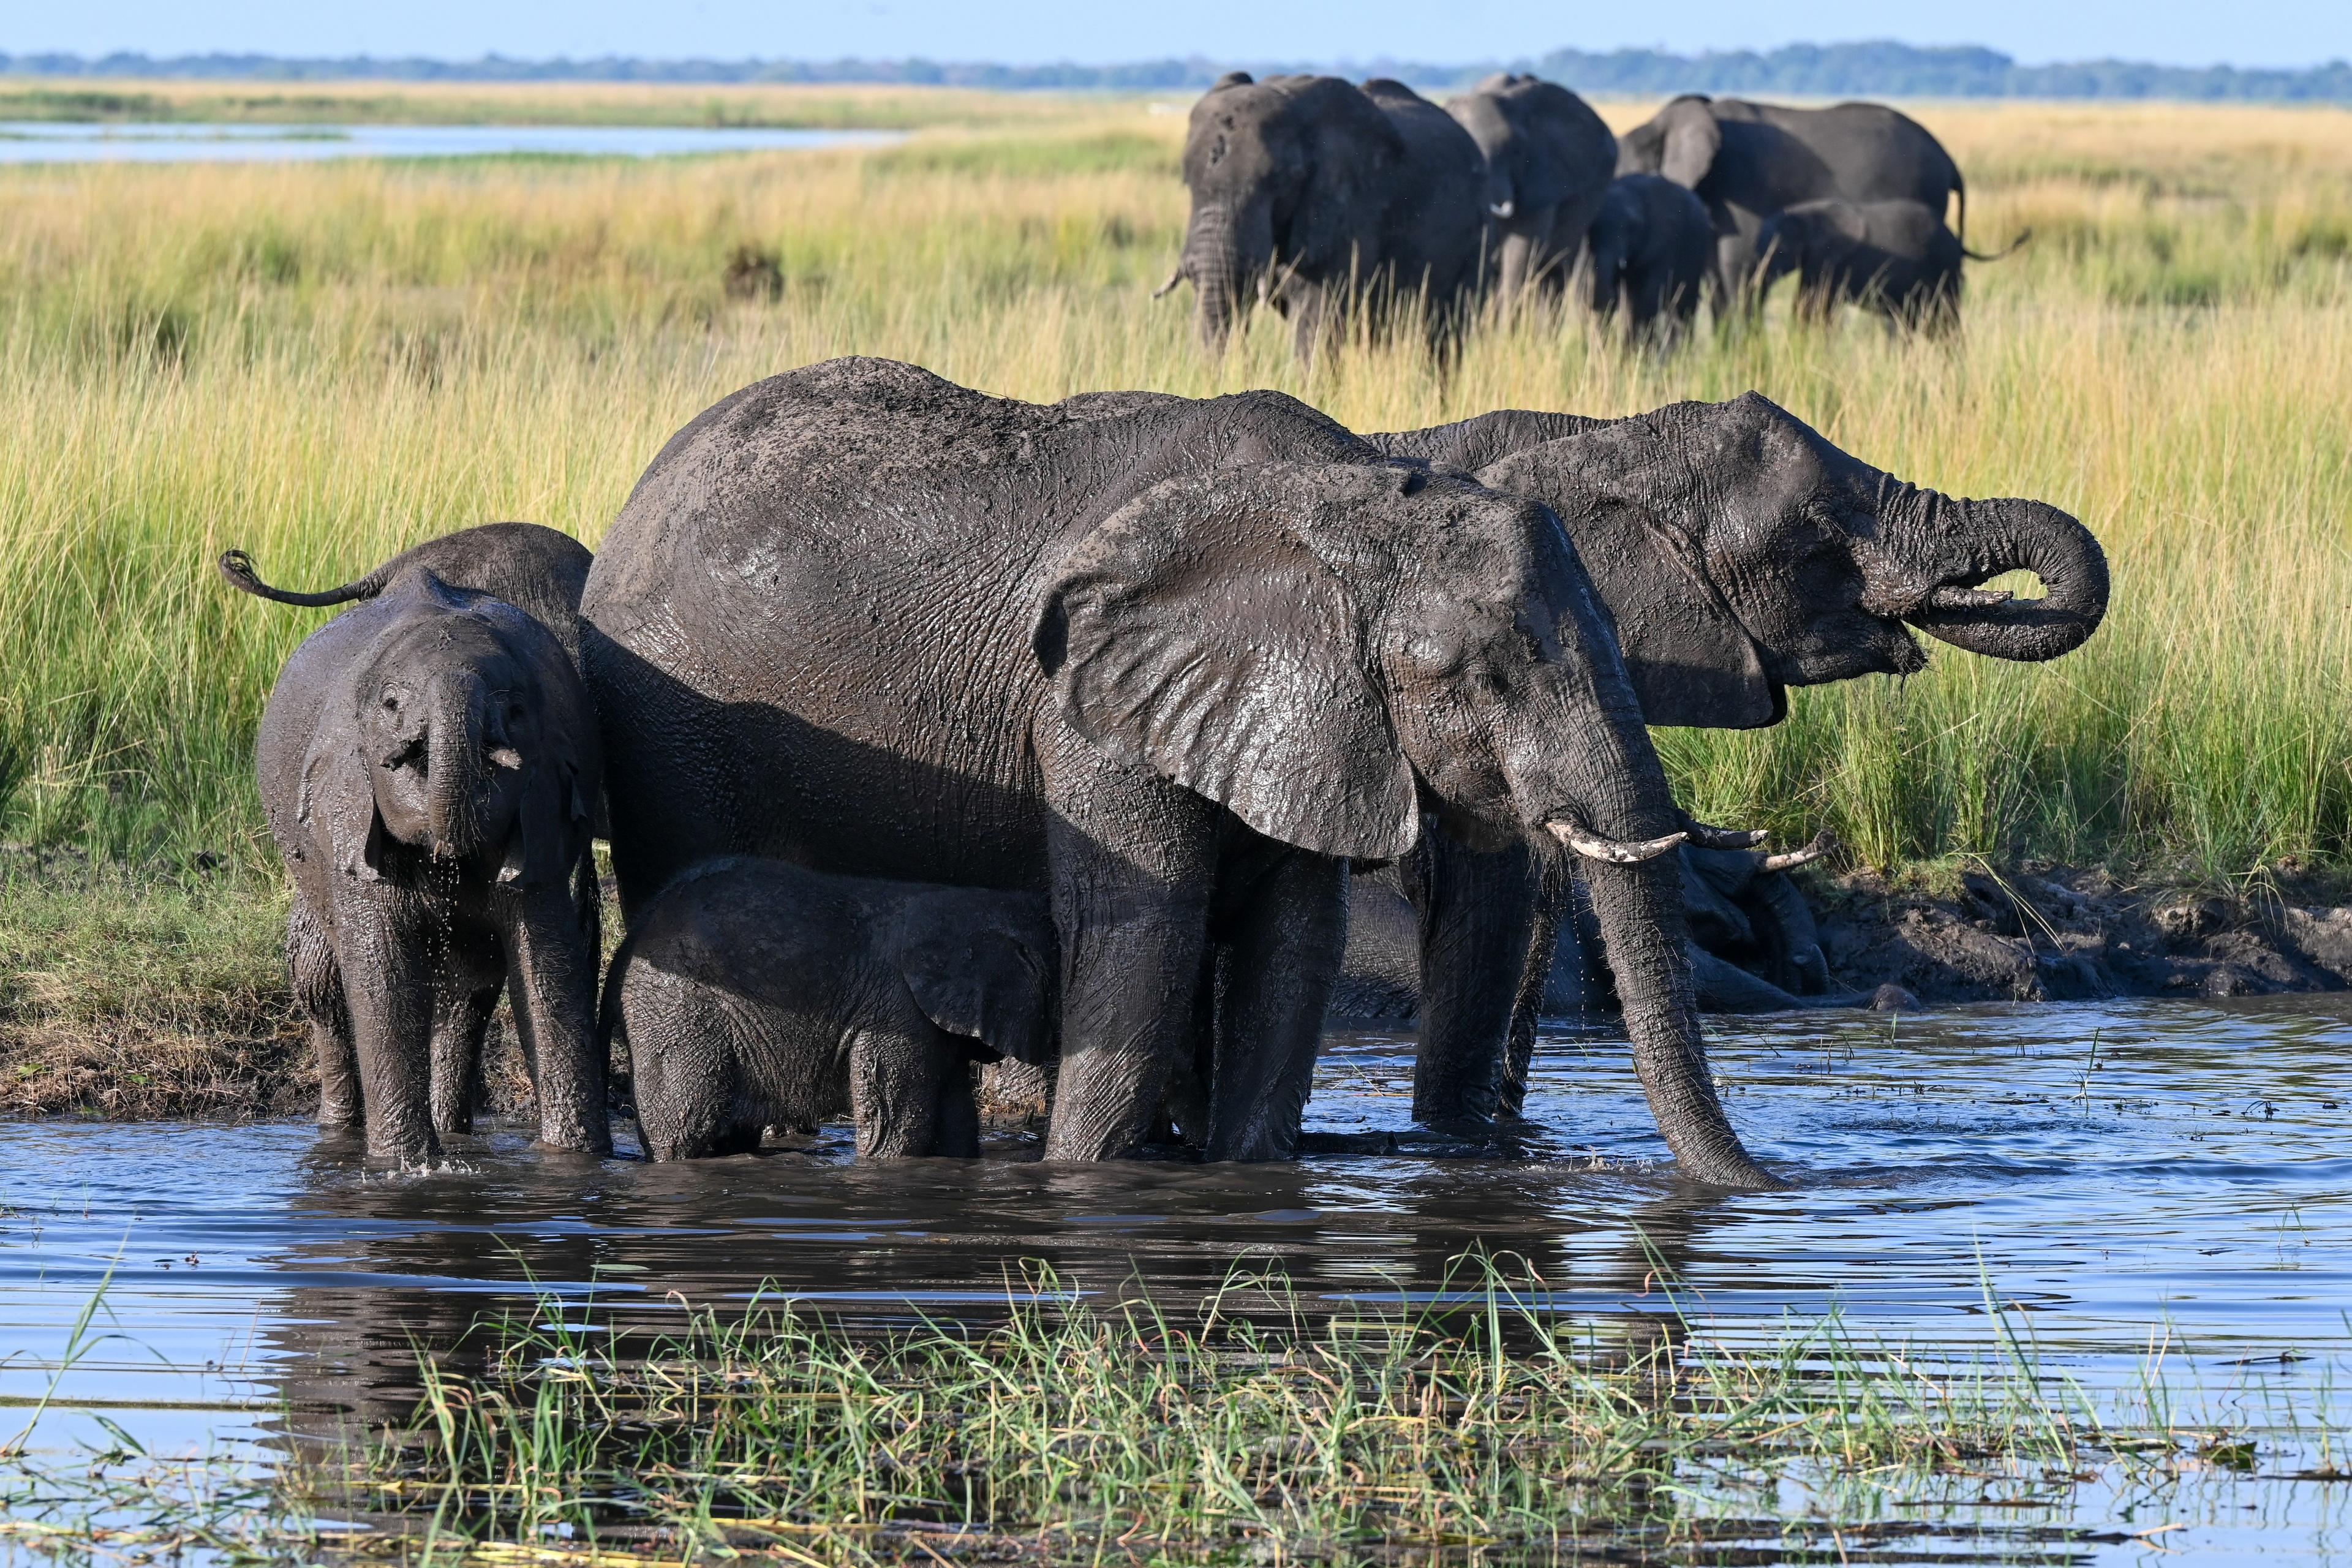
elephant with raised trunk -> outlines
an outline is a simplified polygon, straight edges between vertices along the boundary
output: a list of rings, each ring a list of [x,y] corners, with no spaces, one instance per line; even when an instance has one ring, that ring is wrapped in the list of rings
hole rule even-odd
[[[452,584],[416,560],[316,599],[362,601],[313,633],[286,663],[262,717],[256,760],[267,817],[296,888],[287,936],[289,970],[318,1060],[322,1125],[363,1126],[371,1155],[421,1165],[439,1154],[438,1133],[467,1130],[483,1036],[500,989],[508,988],[536,1089],[543,1143],[593,1153],[609,1152],[603,1064],[595,1050],[593,1012],[598,959],[597,884],[590,849],[599,766],[595,721],[576,668],[553,633],[506,600]],[[239,587],[277,598],[241,552],[230,552],[222,570]],[[438,552],[445,562],[468,558],[462,536]]]
[[[1832,198],[1855,202],[1913,200],[1941,218],[1957,199],[1956,228],[1965,237],[1966,192],[1957,163],[1930,132],[1897,110],[1862,101],[1803,109],[1693,94],[1675,98],[1648,121],[1619,138],[1619,174],[1655,174],[1692,189],[1707,207],[1717,236],[1716,283],[1717,310],[1753,308],[1761,226],[1774,215],[1801,203]]]
[[[1298,355],[1310,358],[1323,331],[1359,306],[1383,319],[1418,310],[1433,333],[1448,333],[1478,287],[1486,253],[1485,163],[1475,141],[1445,112],[1392,79],[1371,79],[1360,89],[1334,76],[1277,76],[1260,81],[1238,71],[1220,79],[1194,106],[1181,160],[1192,204],[1180,264],[1161,293],[1188,279],[1194,285],[1199,335],[1218,352],[1255,298],[1295,322]]]
[[[1446,103],[1444,110],[1470,133],[1486,162],[1486,206],[1494,226],[1493,250],[1496,286],[1505,300],[1516,300],[1529,287],[1561,288],[1573,268],[1616,169],[1616,139],[1588,103],[1566,89],[1531,75],[1497,73]]]
[[[1646,721],[1664,725],[1754,729],[1785,716],[1786,688],[1925,668],[1916,631],[1990,657],[2034,662],[2077,647],[2100,625],[2108,599],[2108,568],[2096,539],[2074,518],[2039,500],[1956,500],[1901,480],[1848,455],[1769,400],[1752,392],[1723,404],[1683,403],[1620,421],[1508,409],[1443,427],[1369,437],[1380,448],[1544,504],[1563,522],[1606,608]],[[1481,850],[1442,829],[1427,837],[1407,889],[1421,913],[1425,969],[1451,967],[1455,980],[1423,995],[1415,1116],[1434,1122],[1482,1122],[1516,1105],[1506,1040],[1529,1041],[1566,889],[1517,844]],[[2044,595],[2021,599],[1980,584],[2017,569],[2040,577]]]
[[[695,418],[656,458],[603,543],[583,602],[583,650],[604,729],[615,871],[632,912],[685,869],[719,854],[765,855],[822,870],[1046,893],[1058,942],[1061,1054],[1046,1156],[1078,1161],[1126,1155],[1146,1140],[1180,1065],[1213,1087],[1199,1141],[1213,1158],[1279,1158],[1293,1151],[1345,934],[1349,862],[1407,853],[1429,811],[1478,852],[1555,840],[1593,858],[1592,899],[1653,1110],[1683,1169],[1715,1184],[1767,1183],[1717,1101],[1697,1028],[1673,847],[1684,830],[1604,616],[1565,532],[1545,506],[1382,454],[1290,397],[1079,399],[1067,408],[990,398],[906,364],[856,359],[820,363],[745,388]]]

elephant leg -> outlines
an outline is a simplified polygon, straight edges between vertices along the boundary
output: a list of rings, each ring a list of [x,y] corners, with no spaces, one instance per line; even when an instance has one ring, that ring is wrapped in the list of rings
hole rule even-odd
[[[392,889],[341,891],[334,923],[338,937],[336,961],[342,981],[370,1155],[411,1166],[427,1165],[441,1153],[432,1123],[429,1100],[431,1037],[435,1008],[434,976],[426,926],[432,912],[413,910],[417,896]]]
[[[1323,1022],[1345,951],[1347,929],[1347,862],[1271,843],[1259,845],[1230,890],[1221,887],[1220,941],[1229,957],[1220,992],[1207,1152],[1212,1160],[1275,1160],[1293,1157],[1316,1063]]]
[[[971,1100],[968,1058],[956,1043],[925,1018],[886,1028],[860,1031],[850,1043],[848,1078],[859,1160],[912,1158],[947,1152],[969,1157],[977,1152],[977,1112]],[[942,1109],[950,1105],[958,1084],[962,1089],[962,1105],[948,1113],[954,1126],[942,1125]]]
[[[342,1131],[359,1131],[363,1122],[363,1099],[352,1028],[345,1004],[341,972],[322,921],[306,898],[298,892],[289,913],[286,946],[290,986],[299,1009],[305,1017],[320,1086],[318,1122],[321,1128]]]
[[[437,932],[436,995],[431,1049],[431,1102],[436,1131],[443,1136],[469,1133],[481,1088],[483,1046],[499,995],[506,979],[503,958],[495,942],[468,942],[462,932]]]
[[[1286,313],[1294,322],[1295,353],[1301,364],[1311,364],[1322,345],[1327,329],[1339,326],[1341,313],[1334,298],[1335,289],[1321,282],[1294,279],[1285,285],[1284,298]]]
[[[1465,849],[1433,826],[1404,865],[1404,883],[1420,916],[1422,994],[1412,1111],[1416,1121],[1435,1126],[1490,1124],[1498,1109],[1504,1061],[1540,901],[1540,880],[1535,851],[1522,843],[1487,854]]]
[[[571,889],[558,888],[503,894],[502,931],[508,964],[508,984],[519,1037],[531,1066],[540,1121],[539,1142],[544,1145],[598,1155],[611,1153],[604,1063],[593,1025],[598,958],[595,910],[583,907]]]
[[[1544,855],[1539,864],[1539,893],[1519,994],[1514,1009],[1498,1098],[1498,1111],[1515,1119],[1522,1114],[1529,1081],[1536,1035],[1546,998],[1549,992],[1562,931],[1573,932],[1571,877],[1565,860],[1558,855]]]

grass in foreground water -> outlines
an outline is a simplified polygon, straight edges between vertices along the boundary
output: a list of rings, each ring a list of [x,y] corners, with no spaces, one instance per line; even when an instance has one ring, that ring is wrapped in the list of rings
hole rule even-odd
[[[662,438],[706,404],[756,377],[837,353],[893,354],[993,392],[1045,400],[1089,387],[1288,388],[1360,429],[1433,422],[1507,405],[1617,413],[1759,387],[1868,460],[1953,492],[2042,495],[2082,514],[2111,549],[2116,589],[2109,625],[2084,651],[2050,667],[2011,667],[1943,651],[1927,676],[1798,693],[1790,721],[1767,732],[1664,731],[1665,752],[1692,809],[1801,836],[1826,823],[1870,863],[1897,866],[1969,851],[2234,876],[2279,862],[2352,865],[2352,789],[2345,732],[2352,466],[2340,416],[2352,403],[2352,116],[2335,110],[1925,107],[1971,176],[1971,238],[2036,237],[2011,261],[1973,268],[1967,339],[1949,347],[1891,341],[1861,321],[1824,338],[1769,327],[1665,361],[1612,351],[1572,314],[1489,325],[1449,375],[1412,345],[1349,344],[1302,371],[1270,319],[1218,363],[1193,346],[1182,299],[1147,299],[1175,255],[1186,204],[1173,169],[1181,121],[1136,103],[1013,100],[991,121],[965,94],[932,115],[966,121],[892,148],[639,163],[15,168],[0,180],[0,834],[175,866],[205,853],[267,865],[247,748],[277,664],[320,617],[236,597],[211,573],[222,547],[243,545],[280,582],[340,581],[420,537],[496,517],[535,518],[595,541]],[[728,261],[745,246],[775,260],[744,299],[727,292]]]
[[[362,1435],[297,1436],[288,1467],[243,1478],[143,1465],[0,1472],[0,1497],[36,1531],[137,1502],[154,1542],[348,1550],[373,1556],[687,1562],[744,1557],[820,1563],[962,1559],[1086,1562],[1748,1560],[1742,1549],[1882,1548],[1916,1536],[2042,1552],[2079,1542],[2078,1489],[2137,1496],[2154,1538],[2183,1477],[2334,1479],[2345,1430],[2325,1404],[2240,1412],[2225,1426],[2178,1413],[2154,1358],[2140,1388],[2095,1397],[2043,1366],[1988,1290],[1996,1346],[1981,1358],[1866,1342],[1834,1317],[1721,1341],[1675,1310],[1671,1284],[1655,1280],[1660,1312],[1578,1322],[1553,1316],[1549,1291],[1501,1261],[1474,1257],[1432,1306],[1307,1301],[1278,1277],[1237,1276],[1190,1311],[1084,1304],[1036,1275],[993,1325],[943,1322],[859,1331],[772,1302],[725,1317],[697,1310],[671,1335],[613,1334],[575,1300],[490,1325],[463,1376],[427,1358],[415,1419]],[[2105,1506],[2088,1514],[2122,1543]]]

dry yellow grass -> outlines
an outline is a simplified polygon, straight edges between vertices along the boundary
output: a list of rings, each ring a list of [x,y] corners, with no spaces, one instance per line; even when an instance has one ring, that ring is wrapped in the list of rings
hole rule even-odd
[[[1521,405],[1608,414],[1759,388],[1873,462],[1950,491],[2041,495],[2079,512],[2110,544],[2117,587],[2110,626],[2080,655],[2037,669],[1940,654],[1928,676],[1803,693],[1790,723],[1763,734],[1669,732],[1665,744],[1696,809],[1798,829],[1826,820],[1880,864],[1962,851],[2158,861],[2234,873],[2290,857],[2342,863],[2352,831],[2344,721],[2352,471],[2341,411],[2352,405],[2352,115],[2326,110],[1920,106],[1970,173],[1972,238],[2037,231],[2019,257],[1973,270],[1967,340],[1953,347],[1894,342],[1858,320],[1826,338],[1769,329],[1663,361],[1612,352],[1571,316],[1481,331],[1448,376],[1414,346],[1349,344],[1307,371],[1291,363],[1280,323],[1261,320],[1222,363],[1195,350],[1182,299],[1148,300],[1175,254],[1186,201],[1172,171],[1182,121],[1139,102],[1022,99],[891,148],[686,161],[7,170],[0,185],[0,806],[7,834],[167,858],[205,846],[259,859],[245,749],[275,664],[317,618],[234,597],[211,576],[211,557],[234,542],[280,581],[339,580],[420,536],[493,517],[533,517],[594,541],[663,437],[712,399],[758,376],[837,353],[887,353],[994,392],[1041,400],[1094,387],[1286,388],[1369,430]],[[723,266],[745,244],[774,253],[785,282],[774,302],[727,300]]]

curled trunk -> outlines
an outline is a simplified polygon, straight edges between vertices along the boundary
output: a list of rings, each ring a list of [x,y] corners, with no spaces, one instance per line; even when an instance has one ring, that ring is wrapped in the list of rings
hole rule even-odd
[[[433,689],[427,744],[427,826],[430,847],[436,858],[463,858],[483,848],[486,837],[484,818],[489,768],[484,734],[487,696],[479,678],[468,672],[444,677]]]
[[[2076,519],[2051,505],[2026,499],[1958,500],[1906,486],[1880,510],[1888,521],[1883,545],[1907,582],[1903,618],[1934,637],[1977,653],[2011,660],[2038,661],[2057,658],[2080,646],[2101,624],[2110,594],[2107,563],[2097,540]],[[2017,569],[2031,572],[2043,583],[2043,596],[2025,599],[1971,592],[1991,578]]]

